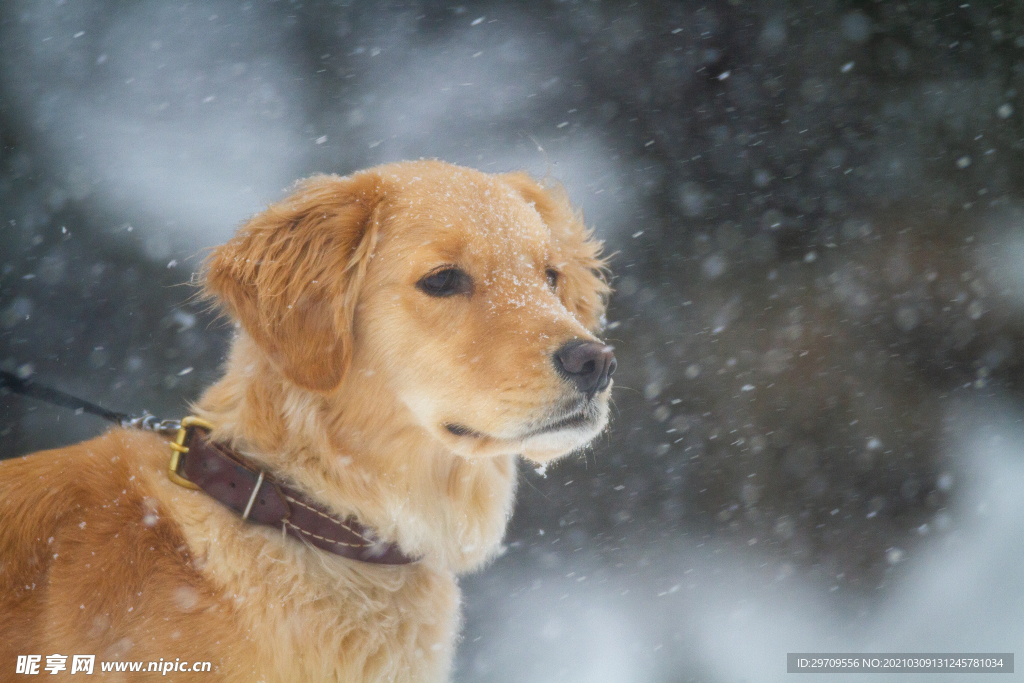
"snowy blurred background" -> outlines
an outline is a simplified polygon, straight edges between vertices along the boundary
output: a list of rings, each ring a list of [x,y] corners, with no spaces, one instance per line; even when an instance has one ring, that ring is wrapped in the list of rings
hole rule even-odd
[[[0,366],[119,409],[177,416],[218,373],[229,331],[190,301],[188,282],[205,248],[225,240],[242,219],[285,194],[292,180],[319,171],[346,173],[383,162],[427,155],[489,171],[523,169],[559,178],[616,255],[609,332],[619,356],[613,429],[595,448],[540,475],[526,467],[504,557],[464,583],[467,620],[455,680],[667,683],[783,680],[788,651],[1010,651],[1024,640],[1024,162],[1024,3],[943,1],[498,2],[457,6],[439,3],[5,1],[0,11]],[[103,422],[0,395],[0,458],[97,435]]]

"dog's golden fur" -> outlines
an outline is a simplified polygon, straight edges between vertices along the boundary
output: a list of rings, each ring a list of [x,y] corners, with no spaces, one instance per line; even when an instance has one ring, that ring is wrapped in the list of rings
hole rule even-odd
[[[606,426],[608,389],[589,401],[583,426],[544,432],[543,426],[573,411],[571,386],[556,373],[551,354],[569,339],[595,340],[607,294],[597,242],[592,239],[558,187],[543,187],[524,174],[489,175],[435,161],[388,165],[343,178],[322,175],[303,182],[294,194],[255,217],[206,260],[206,290],[240,325],[222,378],[199,399],[195,413],[216,425],[213,435],[334,510],[340,518],[352,515],[420,561],[403,567],[365,564],[324,553],[268,528],[250,524],[203,493],[176,486],[165,475],[169,451],[163,437],[119,428],[89,442],[0,463],[0,681],[12,679],[16,654],[93,654],[106,659],[212,661],[213,674],[169,673],[163,680],[200,678],[210,681],[431,681],[447,679],[460,620],[456,574],[479,567],[497,554],[513,501],[517,453],[542,463],[587,444]],[[455,264],[472,278],[471,293],[432,298],[416,287],[425,274]]]

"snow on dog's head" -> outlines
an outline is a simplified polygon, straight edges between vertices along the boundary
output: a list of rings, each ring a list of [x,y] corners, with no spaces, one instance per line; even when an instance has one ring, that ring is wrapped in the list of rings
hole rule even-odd
[[[208,263],[207,284],[279,370],[295,385],[328,396],[352,373],[373,374],[408,408],[416,424],[457,454],[467,457],[518,454],[543,462],[585,446],[605,428],[615,360],[611,349],[597,338],[608,292],[599,242],[593,239],[559,187],[544,187],[522,173],[491,175],[436,161],[414,161],[378,167],[348,177],[318,176],[301,183],[296,193],[252,219],[230,242],[213,252]]]

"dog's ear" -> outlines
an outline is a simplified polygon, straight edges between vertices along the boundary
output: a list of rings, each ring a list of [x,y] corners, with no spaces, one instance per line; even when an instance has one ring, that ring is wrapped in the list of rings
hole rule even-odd
[[[378,207],[384,192],[378,175],[365,173],[350,177],[318,175],[301,182],[296,192],[252,218],[230,241],[214,250],[205,261],[205,291],[239,320],[246,331],[267,354],[273,363],[295,384],[314,391],[327,392],[338,386],[351,361],[353,319],[359,291],[378,237]]]
[[[564,305],[592,332],[598,333],[604,325],[604,313],[610,289],[607,280],[607,262],[602,256],[603,243],[594,237],[592,231],[586,228],[581,213],[574,211],[562,186],[556,183],[542,185],[523,172],[504,174],[503,179],[527,201],[532,204],[551,231],[556,251],[557,262],[551,264],[560,274],[559,290]]]

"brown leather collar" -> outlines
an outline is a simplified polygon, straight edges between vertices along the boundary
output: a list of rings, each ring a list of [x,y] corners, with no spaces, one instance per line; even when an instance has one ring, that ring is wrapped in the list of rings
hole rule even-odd
[[[393,565],[407,564],[417,561],[403,553],[397,544],[378,540],[372,530],[360,524],[353,517],[341,522],[325,508],[256,466],[224,444],[215,443],[207,438],[207,427],[200,419],[183,419],[177,442],[171,446],[178,455],[172,459],[169,475],[173,481],[190,488],[197,488],[251,522],[270,526],[321,549],[348,558],[370,563]]]

